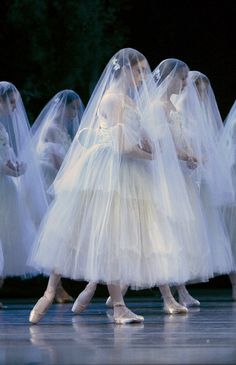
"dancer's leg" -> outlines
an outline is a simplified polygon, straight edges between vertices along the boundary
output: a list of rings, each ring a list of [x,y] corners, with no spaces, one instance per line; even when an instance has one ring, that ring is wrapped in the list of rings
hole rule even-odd
[[[74,301],[73,297],[68,294],[63,287],[62,284],[61,280],[60,280],[57,287],[56,292],[55,298],[54,300],[55,302],[60,304],[69,303]]]
[[[109,308],[113,308],[113,303],[111,297],[112,296],[109,296],[106,302],[106,306],[111,307]],[[121,286],[121,291],[123,298],[128,290],[128,286],[126,285],[122,287]]]
[[[200,302],[196,299],[191,296],[187,290],[186,286],[184,285],[183,285],[176,286],[176,288],[178,293],[179,299],[179,303],[186,307],[200,306]]]

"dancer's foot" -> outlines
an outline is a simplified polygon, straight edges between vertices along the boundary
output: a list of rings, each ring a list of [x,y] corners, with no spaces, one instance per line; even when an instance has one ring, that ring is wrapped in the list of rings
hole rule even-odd
[[[58,288],[57,288],[55,297],[54,301],[57,303],[62,304],[66,303],[70,303],[74,301],[73,297],[68,294],[64,289],[62,286],[58,286]]]
[[[200,302],[197,299],[193,298],[187,291],[184,293],[179,294],[179,303],[184,306],[188,308],[189,307],[196,307],[200,306]],[[235,293],[236,295],[236,292]]]
[[[97,285],[96,283],[89,283],[86,287],[79,295],[73,305],[72,310],[75,314],[79,314],[86,309],[94,295]]]
[[[47,290],[44,294],[44,296],[40,298],[33,308],[30,313],[29,320],[29,322],[33,324],[37,324],[44,316],[52,303],[54,298],[55,293],[47,293]]]
[[[164,307],[164,312],[168,314],[184,314],[188,313],[188,309],[184,306],[178,303],[173,297],[169,297],[168,300],[165,300]]]
[[[139,323],[144,321],[144,317],[142,316],[137,315],[130,310],[124,305],[115,305],[114,308],[114,313],[113,317],[116,324],[122,324]]]

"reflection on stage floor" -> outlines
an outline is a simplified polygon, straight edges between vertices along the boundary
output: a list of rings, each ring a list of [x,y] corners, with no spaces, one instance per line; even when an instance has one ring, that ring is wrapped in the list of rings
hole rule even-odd
[[[201,308],[192,308],[187,315],[168,315],[163,313],[161,296],[131,297],[126,298],[127,305],[138,314],[144,315],[146,321],[142,324],[124,325],[115,325],[112,321],[112,310],[105,307],[105,298],[95,298],[84,313],[77,315],[73,315],[70,304],[63,305],[53,304],[44,318],[38,325],[29,325],[28,320],[29,313],[35,301],[15,300],[3,300],[6,308],[0,311],[0,364],[56,365],[101,364],[133,364],[137,365],[160,364],[179,364],[183,365],[200,364],[236,364],[236,302],[232,302],[230,289],[191,290],[191,293],[201,301]]]

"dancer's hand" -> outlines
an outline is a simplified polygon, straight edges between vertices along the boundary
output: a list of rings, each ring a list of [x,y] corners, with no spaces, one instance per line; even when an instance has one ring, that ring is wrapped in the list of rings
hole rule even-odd
[[[188,168],[193,169],[197,168],[198,164],[198,160],[193,156],[189,157],[186,163],[188,167]]]
[[[18,176],[20,176],[24,174],[25,174],[25,173],[27,169],[27,164],[23,162],[18,162],[17,160],[16,164],[17,168]]]

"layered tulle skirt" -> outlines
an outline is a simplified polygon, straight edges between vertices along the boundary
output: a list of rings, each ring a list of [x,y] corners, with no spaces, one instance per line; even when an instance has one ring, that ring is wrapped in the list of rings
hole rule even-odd
[[[164,215],[160,205],[154,197],[158,196],[158,187],[152,178],[151,167],[152,161],[130,158],[123,155],[120,161],[115,158],[110,147],[96,145],[83,154],[64,179],[59,191],[55,185],[55,199],[51,204],[48,212],[40,228],[29,262],[38,269],[48,273],[53,270],[65,277],[105,283],[113,283],[130,285],[134,288],[142,288],[165,284],[178,284],[186,282],[196,274],[188,261],[188,250],[183,239],[183,231],[186,227],[180,226]]]
[[[21,189],[18,186],[19,182],[17,178],[13,178],[6,176],[0,176],[0,195],[1,199],[0,214],[0,239],[2,248],[1,252],[3,260],[1,260],[3,263],[2,276],[22,276],[35,273],[32,267],[27,266],[27,259],[32,247],[36,232],[36,228],[28,212],[25,208],[24,198],[21,193]]]
[[[232,253],[228,236],[225,227],[222,216],[219,210],[211,200],[211,196],[205,183],[200,183],[198,179],[198,172],[187,168],[186,163],[182,162],[182,168],[185,178],[186,185],[191,205],[195,219],[186,226],[184,232],[187,250],[188,261],[190,265],[190,278],[189,282],[197,282],[206,281],[210,278],[216,275],[226,274],[232,272],[233,264]]]

